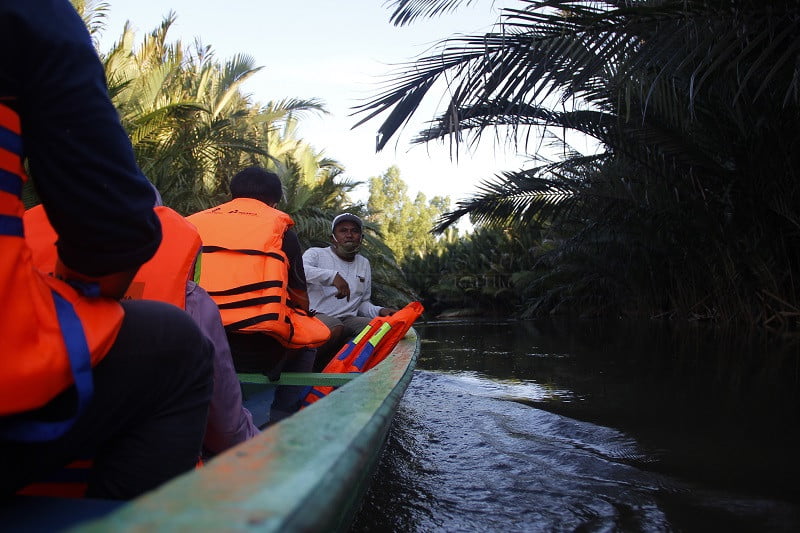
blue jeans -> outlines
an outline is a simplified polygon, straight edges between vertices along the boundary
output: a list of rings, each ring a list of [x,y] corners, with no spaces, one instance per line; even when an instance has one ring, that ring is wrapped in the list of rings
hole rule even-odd
[[[307,387],[305,386],[278,386],[271,412],[270,423],[275,423],[298,411],[304,398],[303,394]],[[317,350],[312,348],[290,350],[289,357],[282,370],[289,372],[311,372],[315,361]]]

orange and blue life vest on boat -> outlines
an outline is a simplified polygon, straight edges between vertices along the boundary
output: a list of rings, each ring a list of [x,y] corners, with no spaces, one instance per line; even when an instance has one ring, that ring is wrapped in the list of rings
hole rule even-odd
[[[363,373],[374,367],[386,358],[398,343],[406,334],[416,320],[423,313],[424,308],[420,302],[412,302],[390,316],[373,318],[368,325],[363,328],[361,332],[343,346],[323,370],[324,373]],[[337,387],[327,386],[308,387],[303,403],[304,408],[331,393]]]
[[[391,327],[382,337],[379,342],[375,347],[373,354],[367,358],[355,356],[356,365],[363,368],[362,372],[366,372],[384,360],[413,325],[417,319],[421,316],[424,311],[423,305],[419,302],[411,302],[390,316],[386,317],[377,317],[370,323],[379,330],[387,324]]]
[[[228,332],[269,334],[287,348],[318,347],[331,336],[327,326],[292,303],[289,298],[288,283],[289,263],[282,247],[285,232],[294,224],[290,216],[258,200],[250,198],[237,198],[224,204],[189,216],[188,220],[197,227],[203,242],[203,257],[199,283],[218,305],[223,324]]]
[[[19,116],[13,109],[0,103],[0,249],[0,292],[4,318],[0,323],[0,335],[4,345],[0,359],[0,438],[24,441],[43,441],[57,438],[68,430],[86,407],[93,393],[92,369],[106,354],[114,342],[124,316],[122,308],[115,300],[84,295],[66,282],[46,274],[35,268],[24,234],[23,216],[24,208],[21,198],[22,187],[27,178],[22,164],[23,142]],[[74,417],[56,422],[40,422],[16,415],[42,407],[74,383],[78,399]]]

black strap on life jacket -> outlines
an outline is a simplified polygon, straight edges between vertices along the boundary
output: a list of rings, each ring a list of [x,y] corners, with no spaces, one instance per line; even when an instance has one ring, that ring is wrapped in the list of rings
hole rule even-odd
[[[261,297],[251,298],[228,303],[218,304],[218,309],[234,309],[272,303],[281,303],[281,296],[265,296]]]
[[[276,321],[279,317],[279,313],[266,313],[264,314],[258,315],[229,324],[224,328],[229,332],[234,332],[259,323],[270,321]]]
[[[224,329],[230,333],[236,332],[244,329],[250,326],[264,322],[278,320],[279,316],[277,313],[266,313],[228,324]],[[283,320],[289,325],[290,329],[287,341],[290,343],[294,336],[294,326],[288,314]]]
[[[247,255],[258,255],[265,256],[276,259],[282,262],[286,261],[283,255],[273,252],[266,252],[261,250],[251,249],[231,249],[219,246],[202,246],[202,253],[212,253],[224,251],[239,253]]]
[[[268,288],[279,288],[283,286],[283,282],[279,280],[268,280],[239,286],[234,288],[216,291],[208,291],[208,294],[212,296],[231,296]]]

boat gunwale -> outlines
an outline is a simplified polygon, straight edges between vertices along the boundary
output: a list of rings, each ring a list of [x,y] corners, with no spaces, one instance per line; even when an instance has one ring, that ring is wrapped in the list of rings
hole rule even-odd
[[[335,390],[326,397],[215,458],[203,467],[173,480],[112,512],[103,518],[78,525],[73,531],[177,530],[208,531],[235,531],[239,530],[280,531],[335,530],[347,527],[379,456],[395,411],[411,380],[420,346],[420,338],[413,327],[382,363]]]

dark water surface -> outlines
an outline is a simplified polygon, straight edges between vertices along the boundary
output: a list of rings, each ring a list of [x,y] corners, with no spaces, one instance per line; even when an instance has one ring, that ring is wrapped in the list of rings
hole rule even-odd
[[[650,323],[428,322],[415,326],[423,340],[416,373],[398,411],[382,460],[352,531],[800,531],[800,347],[789,338],[774,342],[698,326],[680,328]]]

